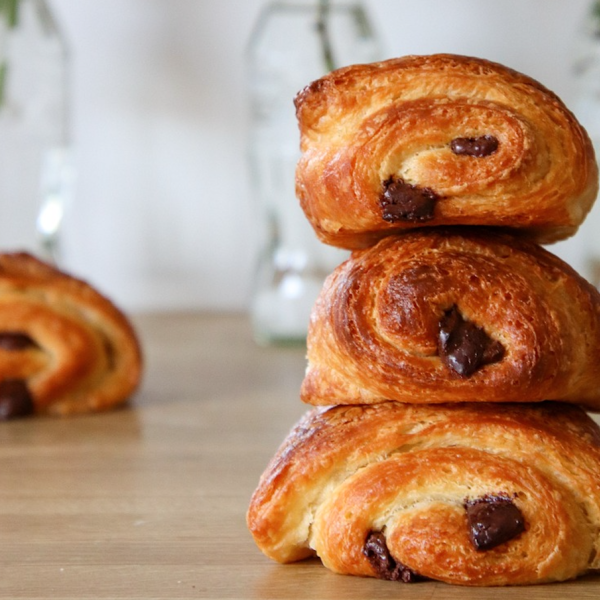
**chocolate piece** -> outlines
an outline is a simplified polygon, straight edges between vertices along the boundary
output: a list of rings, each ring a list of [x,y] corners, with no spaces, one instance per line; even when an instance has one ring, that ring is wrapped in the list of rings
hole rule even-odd
[[[485,496],[485,497],[473,500],[468,500],[465,505],[469,527],[469,537],[474,547],[478,550],[484,551],[495,547],[516,537],[525,530],[525,522],[522,513],[509,497],[498,496]]]
[[[484,136],[466,138],[468,137],[454,138],[449,145],[453,153],[459,155],[466,155],[479,158],[485,157],[491,155],[498,149],[499,143],[497,138],[491,135],[482,135]]]
[[[23,350],[32,347],[37,347],[37,345],[27,334],[20,332],[12,332],[6,331],[4,332],[0,332],[0,348],[11,351]]]
[[[433,219],[435,205],[439,197],[431,188],[421,188],[407,183],[403,180],[391,177],[383,183],[383,191],[379,201],[382,209],[382,218],[388,222],[406,221],[415,222],[424,222]]]
[[[35,409],[33,399],[24,380],[18,379],[7,379],[0,382],[0,420],[7,420],[26,416],[32,414]]]
[[[370,532],[365,542],[363,549],[363,553],[367,558],[375,571],[378,578],[393,581],[398,581],[406,583],[412,583],[425,579],[401,563],[394,560],[388,550],[384,534],[380,532]]]
[[[446,312],[440,321],[438,351],[440,356],[447,366],[463,377],[469,377],[484,365],[500,361],[504,355],[504,347],[498,342],[490,338],[483,329],[464,319],[455,306]]]

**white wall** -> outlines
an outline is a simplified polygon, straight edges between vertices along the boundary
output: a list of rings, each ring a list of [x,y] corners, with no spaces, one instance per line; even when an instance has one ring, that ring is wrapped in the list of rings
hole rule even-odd
[[[97,285],[128,310],[164,308],[241,309],[247,305],[256,247],[255,211],[249,190],[245,159],[246,112],[243,53],[252,25],[265,1],[256,0],[49,0],[65,32],[72,54],[72,124],[78,174],[75,202],[64,229],[65,267]],[[536,78],[561,95],[568,104],[574,98],[569,68],[573,38],[588,0],[364,0],[390,56],[412,53],[453,52],[480,56],[502,62]],[[554,248],[557,252],[578,267],[580,244],[577,238]]]

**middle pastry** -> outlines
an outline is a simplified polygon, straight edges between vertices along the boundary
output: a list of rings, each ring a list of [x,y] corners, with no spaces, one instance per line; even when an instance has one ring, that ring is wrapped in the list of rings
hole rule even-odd
[[[562,260],[537,245],[506,234],[467,228],[430,228],[386,238],[369,249],[357,251],[329,276],[312,311],[307,342],[308,367],[301,389],[301,400],[314,405],[365,404],[391,400],[414,403],[478,402],[529,402],[559,400],[578,403],[592,410],[600,410],[600,293]]]

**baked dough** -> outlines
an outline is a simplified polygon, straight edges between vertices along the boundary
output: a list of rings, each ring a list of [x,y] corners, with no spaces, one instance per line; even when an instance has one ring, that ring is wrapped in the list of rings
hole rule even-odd
[[[422,577],[463,585],[514,585],[566,580],[600,567],[600,428],[578,407],[561,403],[507,405],[471,404],[421,406],[390,402],[367,406],[341,406],[310,411],[292,430],[262,476],[247,513],[248,526],[259,548],[270,558],[285,563],[317,555],[329,569],[339,573],[367,576],[383,576],[366,557],[365,546],[373,533],[384,538],[390,557],[406,582]],[[476,502],[510,505],[522,519],[520,531],[490,549],[476,549],[469,532],[486,522],[470,522],[466,510]]]
[[[89,285],[54,268],[25,253],[0,254],[0,418],[5,419],[34,414],[69,415],[109,409],[125,402],[138,386],[141,373],[141,353],[137,338],[128,320],[112,303]]]
[[[424,225],[486,225],[512,228],[540,243],[552,242],[574,234],[590,209],[598,190],[598,174],[593,148],[585,131],[557,96],[532,79],[503,66],[477,58],[442,54],[429,56],[410,56],[371,64],[350,66],[336,70],[306,87],[295,100],[301,137],[302,155],[297,167],[297,194],[305,214],[322,242],[349,249],[365,248],[387,234]]]
[[[308,365],[301,389],[301,400],[314,405],[359,404],[392,400],[414,403],[473,402],[526,402],[557,400],[579,403],[593,410],[600,409],[600,293],[561,260],[535,243],[483,228],[424,228],[385,238],[372,248],[356,251],[327,278],[311,313],[307,342]]]

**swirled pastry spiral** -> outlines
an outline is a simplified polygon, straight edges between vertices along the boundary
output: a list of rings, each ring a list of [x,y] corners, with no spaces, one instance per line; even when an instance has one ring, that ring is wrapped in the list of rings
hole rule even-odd
[[[328,277],[315,304],[310,318],[307,346],[308,365],[301,389],[301,400],[314,405],[365,404],[389,400],[413,403],[473,402],[530,402],[548,400],[575,401],[597,411],[600,407],[600,293],[560,259],[534,243],[483,228],[424,228],[385,238],[369,249],[357,250]]]
[[[107,299],[86,283],[70,276],[24,253],[0,254],[0,420],[35,414],[69,415],[109,409],[125,402],[137,387],[141,372],[141,352],[135,333],[126,317]]]
[[[600,429],[579,407],[558,403],[508,405],[468,404],[427,406],[391,402],[374,405],[344,406],[310,411],[290,433],[260,479],[247,514],[248,525],[260,550],[276,561],[291,562],[316,554],[328,568],[339,573],[386,578],[409,582],[424,578],[464,585],[513,585],[565,580],[600,567]]]
[[[295,99],[303,152],[297,167],[297,194],[305,214],[323,243],[351,249],[367,247],[385,235],[398,230],[426,225],[481,225],[514,228],[538,242],[547,243],[573,235],[585,217],[597,195],[598,175],[593,149],[586,132],[556,95],[525,75],[486,60],[452,55],[408,56],[372,64],[344,67],[307,86]]]

